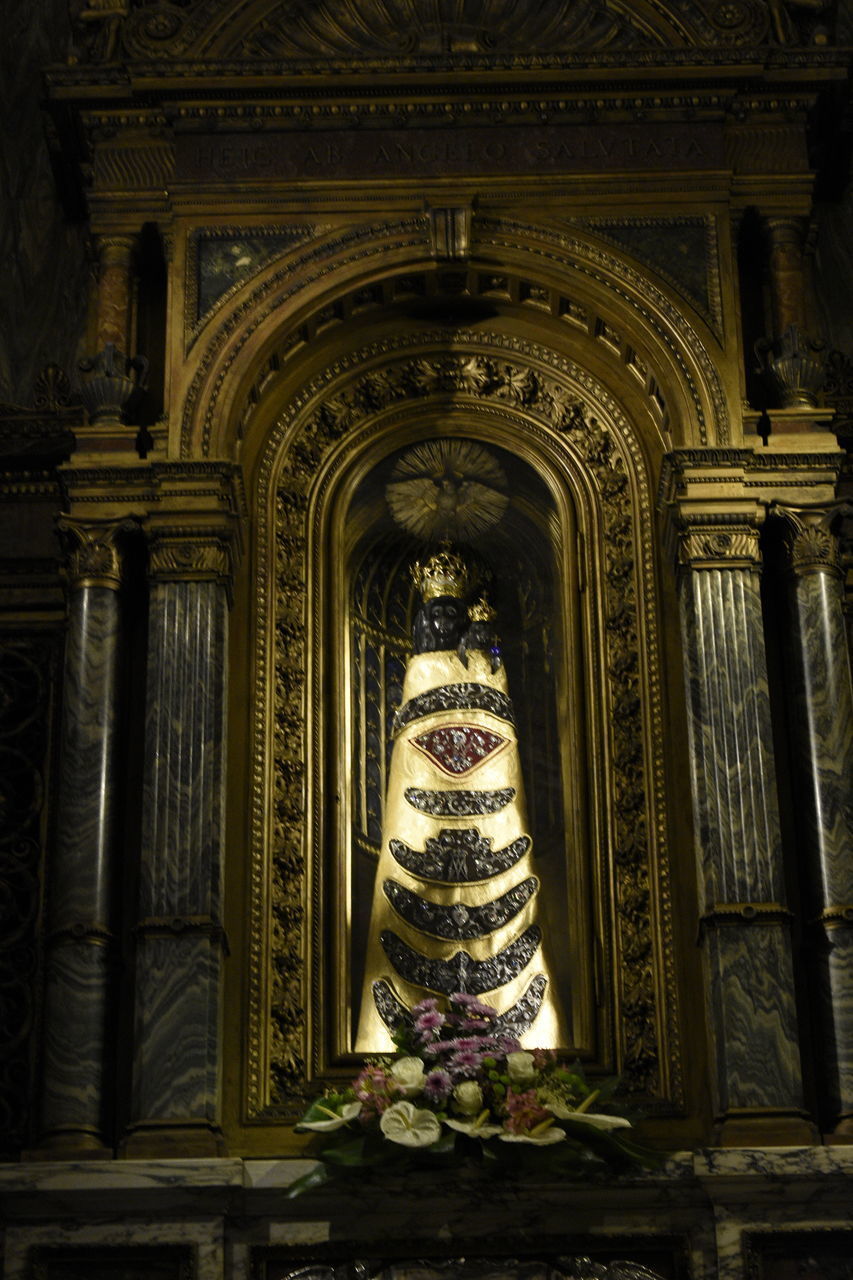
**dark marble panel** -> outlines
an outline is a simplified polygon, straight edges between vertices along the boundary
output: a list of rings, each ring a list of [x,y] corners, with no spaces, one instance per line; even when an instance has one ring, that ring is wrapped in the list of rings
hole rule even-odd
[[[853,927],[846,924],[839,927],[826,927],[821,929],[822,940],[816,945],[811,964],[811,992],[818,1014],[817,1020],[820,1031],[820,1043],[817,1055],[821,1104],[830,1123],[838,1117],[853,1114]]]
[[[711,1012],[715,1033],[718,1108],[802,1108],[801,1068],[794,996],[790,943],[786,924],[756,921],[748,924],[727,924],[706,929],[705,945]]]
[[[4,636],[0,640],[0,886],[0,1125],[0,1154],[13,1157],[27,1142],[31,1125],[32,1091],[32,1045],[36,1024],[40,959],[38,943],[42,892],[41,873],[45,841],[44,804],[51,792],[50,753],[51,728],[54,717],[52,690],[61,656],[61,637],[57,633]]]
[[[61,206],[49,152],[43,110],[43,69],[47,64],[64,62],[68,53],[69,12],[64,0],[6,0],[3,6],[3,39],[0,54],[0,117],[3,121],[3,144],[0,150],[0,258],[4,265],[0,304],[0,401],[29,405],[38,373],[52,362],[69,371],[74,369],[78,346],[85,327],[88,270],[86,243],[89,232],[81,217],[69,219]]]
[[[134,1118],[181,1121],[217,1118],[218,1092],[219,996],[221,944],[218,938],[199,932],[189,932],[179,937],[147,936],[140,939],[136,964],[137,1034],[134,1061]]]
[[[110,979],[110,963],[107,947],[88,940],[67,940],[52,950],[47,967],[43,1051],[44,1064],[43,1079],[42,1124],[46,1131],[72,1130],[97,1136],[102,1132],[107,1010],[106,995]]]
[[[709,224],[703,216],[589,219],[588,224],[600,235],[629,251],[632,255],[671,281],[706,317],[710,317],[715,300],[709,283],[715,264],[709,257]]]

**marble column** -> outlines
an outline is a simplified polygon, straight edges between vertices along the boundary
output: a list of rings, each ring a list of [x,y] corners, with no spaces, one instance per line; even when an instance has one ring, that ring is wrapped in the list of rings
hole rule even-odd
[[[842,514],[841,507],[800,509],[775,506],[787,526],[789,624],[785,640],[793,777],[796,795],[798,864],[803,874],[810,933],[809,953],[811,986],[818,1026],[817,1060],[822,1108],[835,1131],[853,1138],[853,686],[844,617],[842,572],[831,522]]]
[[[116,741],[116,692],[119,649],[119,616],[120,556],[116,541],[121,524],[85,524],[65,518],[62,527],[76,545],[70,557],[68,623],[65,655],[59,796],[55,843],[50,867],[47,955],[44,1006],[44,1044],[41,1152],[55,1157],[59,1152],[95,1155],[112,1153],[107,1082],[112,1049],[108,1032],[113,1000],[113,892],[114,760]]]
[[[804,1115],[789,923],[784,901],[780,824],[772,748],[772,737],[760,591],[758,530],[745,523],[709,523],[704,527],[692,525],[681,531],[679,589],[686,673],[696,852],[712,1046],[713,1080],[721,1144],[740,1145],[810,1141],[813,1132]]]
[[[132,1103],[133,1115],[126,1143],[127,1155],[222,1154],[223,1146],[219,1128],[220,1072],[220,980],[225,941],[221,920],[224,835],[226,678],[228,626],[228,550],[215,537],[157,536],[151,543],[146,735],[139,904],[136,931],[136,997]]]

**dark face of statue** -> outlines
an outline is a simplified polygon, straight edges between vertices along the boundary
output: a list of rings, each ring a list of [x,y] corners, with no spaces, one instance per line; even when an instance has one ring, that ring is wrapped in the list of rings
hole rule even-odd
[[[463,601],[451,596],[442,596],[425,601],[418,613],[414,630],[414,642],[415,652],[432,652],[456,649],[467,622],[467,608]]]

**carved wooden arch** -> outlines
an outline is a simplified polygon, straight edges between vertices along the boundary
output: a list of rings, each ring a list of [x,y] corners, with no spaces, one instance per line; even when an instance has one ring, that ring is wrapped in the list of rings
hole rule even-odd
[[[523,282],[530,314],[536,315],[535,293],[541,290],[550,301],[537,314],[557,322],[552,339],[556,351],[576,349],[582,330],[583,340],[599,338],[603,350],[610,332],[630,333],[631,343],[620,342],[607,383],[633,397],[639,384],[671,408],[667,425],[674,444],[726,443],[730,437],[727,397],[712,351],[719,345],[711,333],[653,273],[582,229],[563,230],[494,218],[476,219],[472,257],[466,267],[474,288],[489,296],[488,280],[504,270]],[[298,381],[300,364],[322,361],[322,351],[314,353],[311,317],[343,309],[347,299],[413,272],[434,272],[437,264],[430,255],[428,218],[415,216],[401,220],[336,230],[270,264],[230,296],[186,359],[184,378],[187,385],[176,444],[182,456],[234,457],[241,449],[240,438],[253,405],[269,395],[274,381],[287,377]],[[265,433],[269,423],[256,413],[251,429]],[[651,415],[648,430],[660,431],[663,414]],[[572,326],[577,305],[586,319]],[[353,326],[354,343],[361,327]]]
[[[611,993],[608,1009],[615,1044],[605,1065],[622,1069],[629,1088],[664,1110],[680,1105],[682,1089],[669,894],[652,497],[648,459],[615,397],[574,362],[530,341],[486,333],[458,331],[449,349],[446,332],[438,330],[367,345],[318,374],[280,415],[266,442],[253,483],[255,611],[252,810],[252,903],[246,1113],[255,1120],[285,1119],[295,1113],[314,1082],[335,1069],[321,1031],[331,994],[320,963],[329,916],[324,898],[322,761],[317,717],[322,715],[320,588],[337,485],[361,456],[445,430],[492,441],[535,461],[553,489],[575,504],[588,549],[581,559],[588,580],[586,602],[602,701],[597,714],[605,760],[596,796],[607,819],[598,843],[611,893],[603,915],[616,923],[603,943]]]

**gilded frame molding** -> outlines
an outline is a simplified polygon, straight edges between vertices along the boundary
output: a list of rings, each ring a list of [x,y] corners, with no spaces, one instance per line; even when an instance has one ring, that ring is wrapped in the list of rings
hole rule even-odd
[[[641,442],[613,396],[575,362],[531,341],[493,333],[439,330],[372,343],[337,361],[310,382],[288,407],[270,433],[257,475],[253,743],[249,1026],[245,1105],[247,1120],[286,1120],[298,1110],[322,1064],[319,995],[312,960],[326,933],[319,854],[325,848],[318,753],[319,674],[316,586],[324,499],[340,459],[403,420],[453,413],[499,426],[503,439],[523,436],[527,450],[586,492],[588,510],[596,516],[581,533],[592,540],[585,555],[603,643],[595,654],[609,710],[598,719],[613,726],[597,793],[606,797],[607,822],[596,848],[614,850],[601,876],[612,875],[613,890],[600,906],[606,934],[601,960],[615,984],[611,1015],[616,1040],[614,1059],[631,1089],[656,1109],[670,1111],[683,1102],[666,832],[653,509],[647,460]]]

